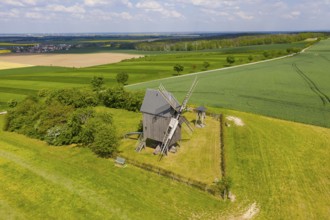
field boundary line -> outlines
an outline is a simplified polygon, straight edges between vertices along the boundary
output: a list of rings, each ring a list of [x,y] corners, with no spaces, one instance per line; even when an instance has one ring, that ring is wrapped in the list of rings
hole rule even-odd
[[[174,76],[163,78],[153,80],[142,82],[126,85],[125,88],[140,85],[146,83],[154,82],[162,80],[166,80],[170,79],[188,77],[203,74],[215,72],[220,71],[224,71],[230,69],[253,65],[261,63],[269,62],[286,58],[295,56],[297,54],[305,52],[305,50],[309,48],[310,47],[306,48],[303,51],[296,53],[283,56],[270,59],[266,60],[259,61],[250,63],[242,64],[240,65],[227,67],[215,69],[213,70],[204,71],[188,74],[178,76]]]

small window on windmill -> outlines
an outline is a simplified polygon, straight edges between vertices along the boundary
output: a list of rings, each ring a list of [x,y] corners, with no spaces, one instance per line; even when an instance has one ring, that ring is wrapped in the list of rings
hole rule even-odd
[[[158,119],[157,116],[154,116],[152,119],[152,123],[155,123],[157,120]]]

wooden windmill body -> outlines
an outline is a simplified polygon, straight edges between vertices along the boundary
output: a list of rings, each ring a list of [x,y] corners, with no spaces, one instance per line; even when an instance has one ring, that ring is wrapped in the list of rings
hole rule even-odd
[[[147,89],[140,111],[143,113],[143,134],[141,139],[136,151],[140,152],[139,151],[146,146],[147,139],[153,140],[159,142],[159,152],[161,157],[169,151],[170,147],[177,143],[181,138],[181,133],[182,123],[186,123],[188,128],[192,131],[192,127],[190,125],[188,121],[182,114],[193,91],[197,84],[197,80],[196,78],[191,87],[183,101],[181,105],[176,98],[161,85],[160,85],[158,90],[151,89]]]

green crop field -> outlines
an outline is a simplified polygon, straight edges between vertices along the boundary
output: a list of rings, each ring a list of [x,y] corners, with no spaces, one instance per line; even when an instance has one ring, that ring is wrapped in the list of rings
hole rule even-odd
[[[305,43],[294,44],[263,45],[259,46],[235,48],[226,48],[222,50],[198,52],[177,52],[173,53],[159,52],[142,52],[145,54],[153,54],[148,56],[136,59],[132,59],[118,63],[106,65],[84,68],[73,68],[55,67],[51,66],[45,67],[38,66],[25,68],[0,70],[0,110],[6,108],[6,104],[1,104],[9,101],[10,93],[15,98],[19,95],[28,95],[36,92],[40,89],[47,88],[81,87],[89,84],[92,77],[96,75],[101,75],[105,77],[107,85],[116,85],[115,77],[117,73],[123,72],[127,72],[130,77],[128,82],[129,84],[148,81],[172,76],[176,73],[173,69],[173,66],[178,63],[182,64],[185,68],[182,74],[187,74],[204,70],[203,63],[206,61],[210,63],[209,69],[221,68],[227,65],[226,58],[229,54],[233,54],[236,59],[235,65],[249,62],[248,58],[251,54],[255,61],[264,59],[263,54],[264,50],[285,51],[285,48],[296,47],[303,48]],[[116,52],[123,52],[122,50]],[[133,51],[127,51],[130,53]]]
[[[305,52],[291,57],[257,64],[207,72],[197,75],[199,79],[199,83],[191,99],[191,103],[221,107],[256,113],[288,120],[330,127],[330,74],[328,74],[328,70],[330,59],[330,38],[317,44],[310,48]],[[175,94],[180,99],[182,99],[196,75],[193,74],[180,77],[176,77],[129,86],[128,88],[140,90],[147,88],[155,88],[162,82],[167,89]]]

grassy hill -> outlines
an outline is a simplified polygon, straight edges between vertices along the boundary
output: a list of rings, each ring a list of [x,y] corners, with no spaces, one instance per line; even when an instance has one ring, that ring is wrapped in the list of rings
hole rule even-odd
[[[207,72],[198,75],[199,83],[191,99],[192,103],[228,108],[270,116],[283,119],[328,127],[330,127],[330,88],[328,82],[330,82],[330,76],[327,69],[329,65],[330,55],[330,38],[315,45],[304,53],[286,58],[257,64]],[[183,99],[185,94],[196,75],[187,75],[185,76],[153,81],[130,86],[127,88],[138,90],[148,88],[155,88],[161,83],[170,91],[174,93],[179,99]]]
[[[234,181],[233,191],[239,201],[243,200],[254,201],[259,209],[258,219],[325,219],[329,216],[330,190],[330,164],[328,159],[330,156],[330,129],[290,122],[244,113],[230,111],[225,114],[239,117],[244,122],[245,126],[235,126],[232,122],[228,121],[232,126],[225,128],[225,144],[227,167],[227,173]]]
[[[225,113],[226,116],[236,116],[244,122],[245,126],[237,126],[231,121],[226,122],[232,126],[225,128],[225,144],[227,167],[227,175],[233,179],[232,193],[237,197],[235,203],[219,201],[206,193],[155,174],[146,172],[130,165],[122,169],[115,167],[112,160],[97,158],[88,149],[71,147],[51,147],[40,141],[30,139],[18,134],[0,131],[0,199],[0,219],[16,218],[20,219],[27,218],[42,219],[54,217],[62,218],[103,219],[154,219],[156,215],[158,219],[218,219],[241,218],[254,202],[256,206],[257,219],[326,219],[329,211],[330,193],[329,149],[330,129],[279,120],[251,114],[219,109],[214,109]],[[4,116],[0,116],[0,122],[3,123]]]
[[[113,160],[99,159],[87,149],[71,147],[51,147],[40,141],[30,139],[24,136],[13,133],[4,132],[0,129],[0,219],[47,219],[51,218],[66,219],[153,219],[186,219],[191,218],[218,219],[227,214],[228,208],[237,206],[222,202],[206,193],[163,177],[142,170],[129,165],[125,168],[118,168],[114,166]],[[4,117],[0,115],[0,123],[2,127]]]

